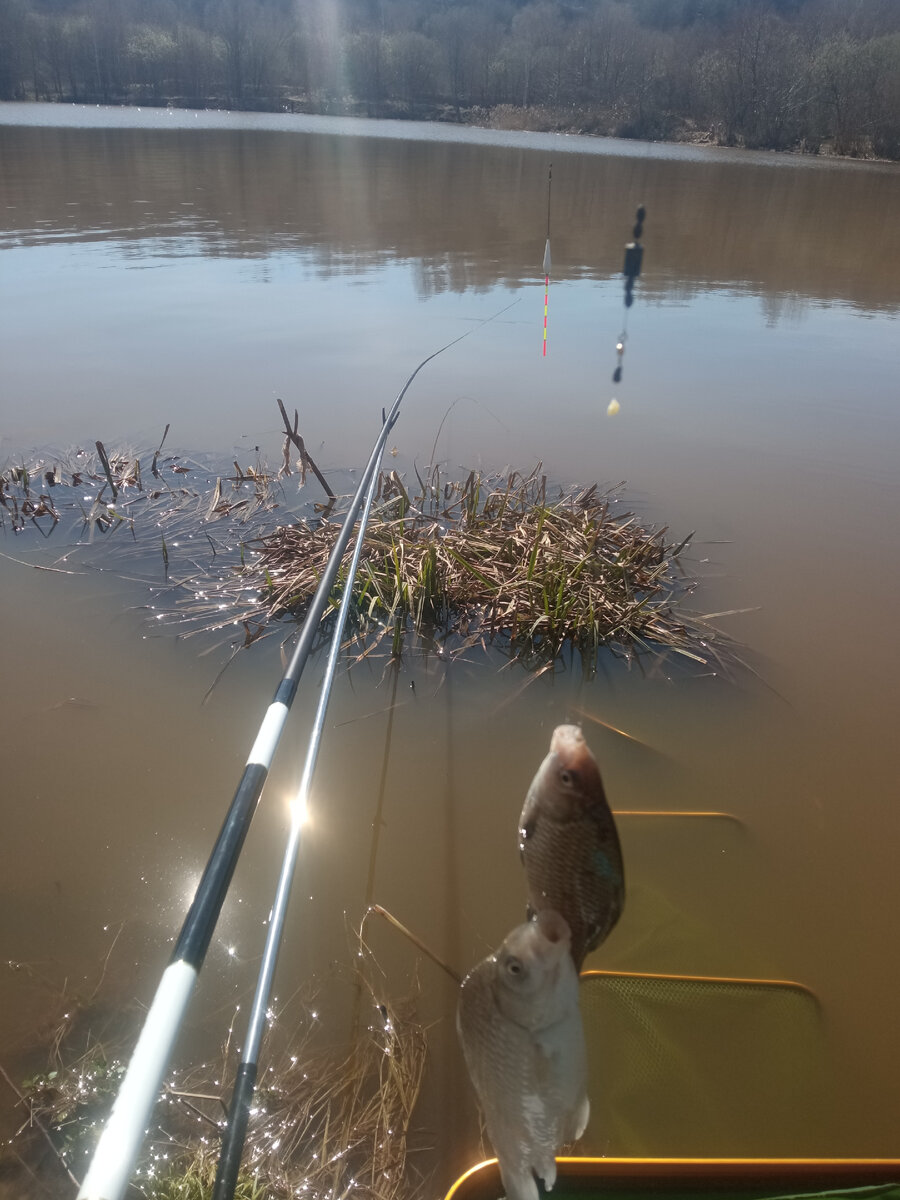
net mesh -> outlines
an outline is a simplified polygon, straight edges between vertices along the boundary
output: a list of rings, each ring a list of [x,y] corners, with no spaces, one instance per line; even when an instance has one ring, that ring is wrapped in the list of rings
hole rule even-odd
[[[814,995],[799,985],[672,976],[641,976],[587,971],[581,978],[581,1005],[587,1042],[591,1120],[578,1152],[597,1155],[716,1156],[814,1156],[835,1152],[828,1129],[823,1043],[825,1023]]]

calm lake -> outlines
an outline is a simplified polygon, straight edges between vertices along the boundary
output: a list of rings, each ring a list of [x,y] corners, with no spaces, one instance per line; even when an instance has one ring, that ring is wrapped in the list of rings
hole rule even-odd
[[[604,655],[594,679],[569,662],[536,680],[498,658],[406,655],[396,675],[381,656],[340,672],[328,718],[276,984],[281,999],[313,980],[351,963],[353,935],[369,902],[384,905],[457,970],[466,971],[523,918],[524,888],[516,842],[516,817],[556,724],[578,720],[598,758],[613,808],[724,813],[727,817],[621,817],[628,890],[625,916],[589,968],[799,981],[816,994],[817,1085],[782,1112],[748,1102],[713,1120],[686,1109],[680,1091],[636,1078],[614,1044],[589,1084],[594,1111],[583,1150],[603,1154],[895,1155],[900,1091],[900,869],[900,757],[896,727],[900,704],[900,166],[391,122],[0,104],[0,466],[102,441],[152,454],[169,423],[168,448],[186,455],[281,463],[280,396],[320,466],[346,493],[377,435],[382,414],[420,360],[468,330],[472,334],[424,368],[405,399],[386,465],[408,473],[434,459],[448,475],[543,466],[554,485],[626,483],[623,504],[679,541],[696,530],[684,567],[699,582],[689,605],[702,614],[743,610],[716,623],[741,643],[746,670],[633,667]],[[184,638],[147,608],[166,586],[161,560],[129,562],[126,534],[72,551],[66,537],[13,532],[2,526],[1,959],[26,965],[1,977],[0,1062],[12,1063],[56,1002],[53,986],[91,992],[105,958],[128,999],[149,1002],[283,666],[277,637],[239,654],[204,701],[231,652],[220,640]],[[222,1041],[237,1004],[249,1004],[279,866],[290,788],[301,768],[323,664],[309,666],[226,904],[178,1053],[183,1060]],[[430,1196],[481,1157],[476,1108],[454,1036],[454,984],[388,925],[368,924],[391,996],[418,988],[431,1051],[417,1123]],[[624,317],[621,263],[638,204],[646,205],[644,269],[628,314],[623,380],[611,383]],[[542,357],[545,246],[551,161],[549,351]],[[286,513],[321,492],[284,481]],[[665,1013],[646,1012],[647,1038],[673,1039]],[[758,1049],[781,1065],[791,1028]]]

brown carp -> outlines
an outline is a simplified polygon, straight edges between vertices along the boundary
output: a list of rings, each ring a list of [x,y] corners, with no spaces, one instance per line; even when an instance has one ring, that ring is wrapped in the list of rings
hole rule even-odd
[[[570,930],[560,914],[545,909],[533,920],[514,929],[496,952],[477,965],[462,982],[456,1022],[468,1068],[484,1115],[487,1132],[496,1153],[508,1200],[538,1200],[536,1173],[549,1191],[556,1180],[555,1155],[561,1146],[581,1136],[588,1121],[584,1035],[578,1003],[578,981],[570,951]]]
[[[561,913],[572,931],[571,951],[576,968],[580,972],[585,955],[605,941],[621,915],[624,904],[624,872],[620,843],[612,814],[606,799],[598,765],[577,725],[559,725],[553,732],[549,750],[530,786],[519,822],[519,843],[526,874],[530,912],[539,912],[548,908]]]

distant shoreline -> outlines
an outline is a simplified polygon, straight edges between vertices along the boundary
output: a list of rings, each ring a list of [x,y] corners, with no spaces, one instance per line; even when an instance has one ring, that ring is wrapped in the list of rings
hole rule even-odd
[[[474,107],[457,109],[449,104],[415,105],[386,103],[375,106],[360,102],[340,104],[316,105],[299,98],[286,98],[282,101],[236,106],[210,99],[186,98],[141,98],[115,101],[91,98],[57,100],[0,100],[0,113],[6,105],[45,106],[76,108],[144,109],[207,112],[241,115],[303,116],[408,122],[527,134],[552,134],[614,140],[626,145],[642,142],[663,145],[716,149],[815,160],[895,165],[895,160],[876,156],[836,154],[826,143],[814,150],[802,148],[748,147],[740,143],[717,138],[714,131],[684,128],[670,138],[625,136],[597,127],[595,119],[565,122],[566,113],[541,106],[526,108],[504,105],[489,109]]]

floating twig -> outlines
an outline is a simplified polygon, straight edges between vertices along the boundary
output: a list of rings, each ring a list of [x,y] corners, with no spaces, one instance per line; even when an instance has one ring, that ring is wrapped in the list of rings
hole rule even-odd
[[[170,424],[167,422],[162,438],[156,451],[153,456],[151,471],[152,475],[156,478],[160,478],[160,476],[157,465],[158,459],[170,428]]]
[[[298,431],[299,414],[295,408],[293,428],[290,423],[282,400],[278,397],[277,401],[285,426],[285,442],[284,465],[283,470],[285,474],[289,473],[289,464],[288,443],[293,443],[299,452],[302,469],[308,468],[313,472],[332,503],[336,498],[335,494],[325,478],[307,451],[304,440]]]
[[[113,478],[109,460],[102,442],[98,439],[95,444],[103,466],[114,500],[117,498],[118,492]]]
[[[446,963],[419,938],[387,910],[379,905],[371,905],[365,916],[372,914],[382,917],[402,934],[438,966],[447,973],[454,982],[458,984],[462,983],[462,976]]]

